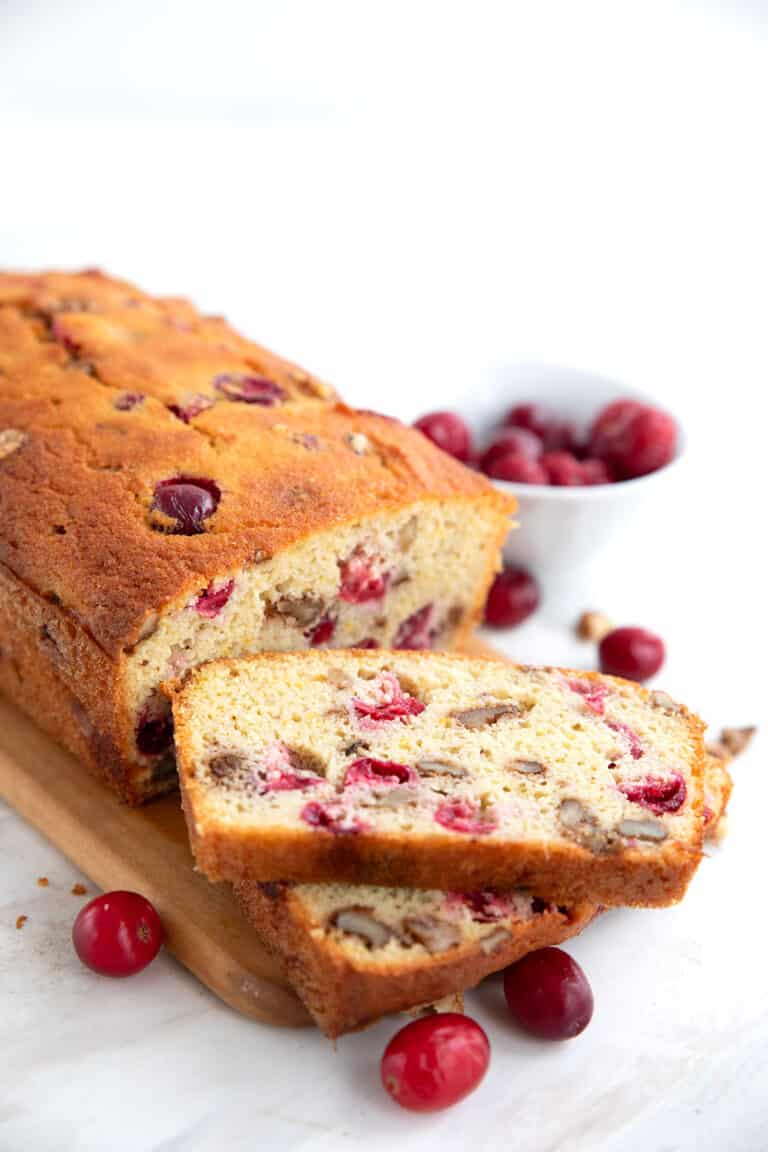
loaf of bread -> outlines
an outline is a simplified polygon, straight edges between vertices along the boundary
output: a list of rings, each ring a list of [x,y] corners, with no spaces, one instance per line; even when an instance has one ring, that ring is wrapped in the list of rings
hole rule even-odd
[[[339,403],[326,385],[238,335],[219,319],[202,317],[185,301],[152,299],[130,285],[94,273],[0,276],[0,687],[52,734],[98,771],[131,803],[176,787],[170,711],[158,685],[203,661],[259,651],[347,645],[421,647],[454,645],[477,622],[513,506],[481,478],[436,449],[421,434],[385,417],[352,411]]]
[[[289,978],[319,1026],[330,1038],[363,1027],[386,1014],[404,1010],[474,987],[488,974],[499,970],[534,949],[561,942],[580,931],[598,911],[594,905],[583,903],[570,908],[548,904],[521,890],[462,893],[335,884],[245,883],[236,892],[245,913],[269,947],[281,957]]]
[[[336,884],[242,883],[235,891],[247,918],[283,964],[288,977],[321,1028],[332,1037],[368,1024],[385,1014],[460,993],[534,949],[561,942],[578,932],[598,914],[599,906],[583,903],[570,907],[547,904],[522,890],[501,891],[492,889],[463,893]],[[712,807],[704,809],[705,837],[716,837],[730,792],[730,780],[723,758],[707,754],[704,766],[704,793]]]
[[[350,651],[260,655],[249,660],[213,663],[191,673],[174,695],[177,759],[190,838],[198,864],[211,879],[344,881],[453,890],[524,886],[546,899],[566,903],[584,900],[606,904],[664,905],[680,898],[701,856],[703,743],[701,723],[667,695],[610,677],[550,668],[537,669],[441,654]]]

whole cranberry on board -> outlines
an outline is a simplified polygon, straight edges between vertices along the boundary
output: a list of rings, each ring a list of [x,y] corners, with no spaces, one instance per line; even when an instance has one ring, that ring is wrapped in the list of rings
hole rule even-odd
[[[458,1013],[439,1013],[418,1019],[405,1026],[389,1041],[381,1061],[381,1078],[386,1091],[401,1107],[418,1112],[438,1111],[458,1103],[476,1088],[486,1073],[490,1058],[490,1044],[484,1031],[473,1019]]]
[[[516,1023],[526,1031],[543,1039],[554,1040],[570,1039],[580,1034],[587,1026],[592,1018],[594,1004],[592,990],[582,969],[569,954],[556,947],[547,947],[528,954],[507,969],[504,974],[504,993],[510,1013]]]
[[[663,665],[665,658],[665,648],[663,640],[657,635],[645,629],[637,627],[619,627],[603,636],[599,646],[599,664],[601,672],[640,682],[647,680],[657,673]]]
[[[523,568],[509,566],[503,569],[495,578],[488,594],[485,609],[485,623],[489,626],[499,628],[513,627],[523,622],[537,609],[540,599],[539,588],[533,576]]]
[[[426,414],[414,422],[414,427],[421,431],[432,443],[460,461],[466,463],[472,458],[472,442],[470,430],[460,415],[449,411],[439,411]]]
[[[154,959],[163,943],[164,935],[162,923],[153,905],[138,893],[119,890],[102,894],[92,900],[81,909],[74,923],[72,935],[74,948],[83,964],[100,974],[115,977],[126,977],[140,972]]]

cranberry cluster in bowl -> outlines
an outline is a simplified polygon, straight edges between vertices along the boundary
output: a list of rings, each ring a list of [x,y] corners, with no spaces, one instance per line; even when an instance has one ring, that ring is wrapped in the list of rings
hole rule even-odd
[[[526,402],[512,406],[488,443],[478,452],[468,425],[458,413],[446,411],[428,413],[417,420],[414,425],[439,447],[463,462],[477,467],[490,478],[511,483],[571,487],[609,484],[638,478],[659,470],[671,462],[677,451],[678,432],[673,417],[658,407],[637,399],[624,397],[616,399],[602,407],[583,433],[556,410],[540,403]]]

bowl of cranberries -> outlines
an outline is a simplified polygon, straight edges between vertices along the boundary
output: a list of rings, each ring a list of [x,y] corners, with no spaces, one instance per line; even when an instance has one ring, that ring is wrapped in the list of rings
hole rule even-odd
[[[588,562],[630,526],[635,534],[656,500],[665,498],[683,452],[683,439],[679,423],[662,404],[613,380],[571,370],[525,365],[509,371],[493,396],[480,396],[471,411],[428,412],[415,421],[415,426],[444,451],[488,476],[495,485],[517,497],[519,526],[510,534],[505,547],[506,562],[532,568],[539,576],[556,571],[561,572]]]

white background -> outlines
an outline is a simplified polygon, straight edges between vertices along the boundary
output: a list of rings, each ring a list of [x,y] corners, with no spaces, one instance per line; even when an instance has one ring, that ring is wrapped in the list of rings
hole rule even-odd
[[[757,722],[764,716],[766,388],[768,8],[762,3],[337,3],[64,3],[0,2],[0,263],[14,267],[99,265],[157,292],[184,293],[330,380],[352,401],[409,416],[497,391],[500,410],[509,399],[498,384],[505,365],[533,358],[602,370],[658,395],[683,415],[692,452],[684,491],[663,510],[655,533],[627,543],[593,578],[597,608],[662,630],[671,652],[662,682],[716,724]],[[331,1047],[314,1033],[278,1033],[238,1019],[165,957],[132,983],[102,982],[76,966],[68,944],[74,872],[7,810],[0,818],[0,1150],[119,1152],[261,1148],[420,1147],[631,1152],[760,1152],[768,1146],[768,1030],[762,873],[768,793],[759,745],[739,764],[729,842],[699,873],[683,906],[663,913],[613,912],[572,946],[593,979],[596,1020],[581,1040],[555,1049],[526,1042],[504,1024],[494,982],[469,1002],[490,1033],[495,1053],[489,1080],[461,1109],[429,1120],[400,1114],[377,1089],[376,1064],[393,1022]],[[520,658],[588,663],[551,604],[504,643]],[[20,910],[31,917],[22,933],[12,928]]]

